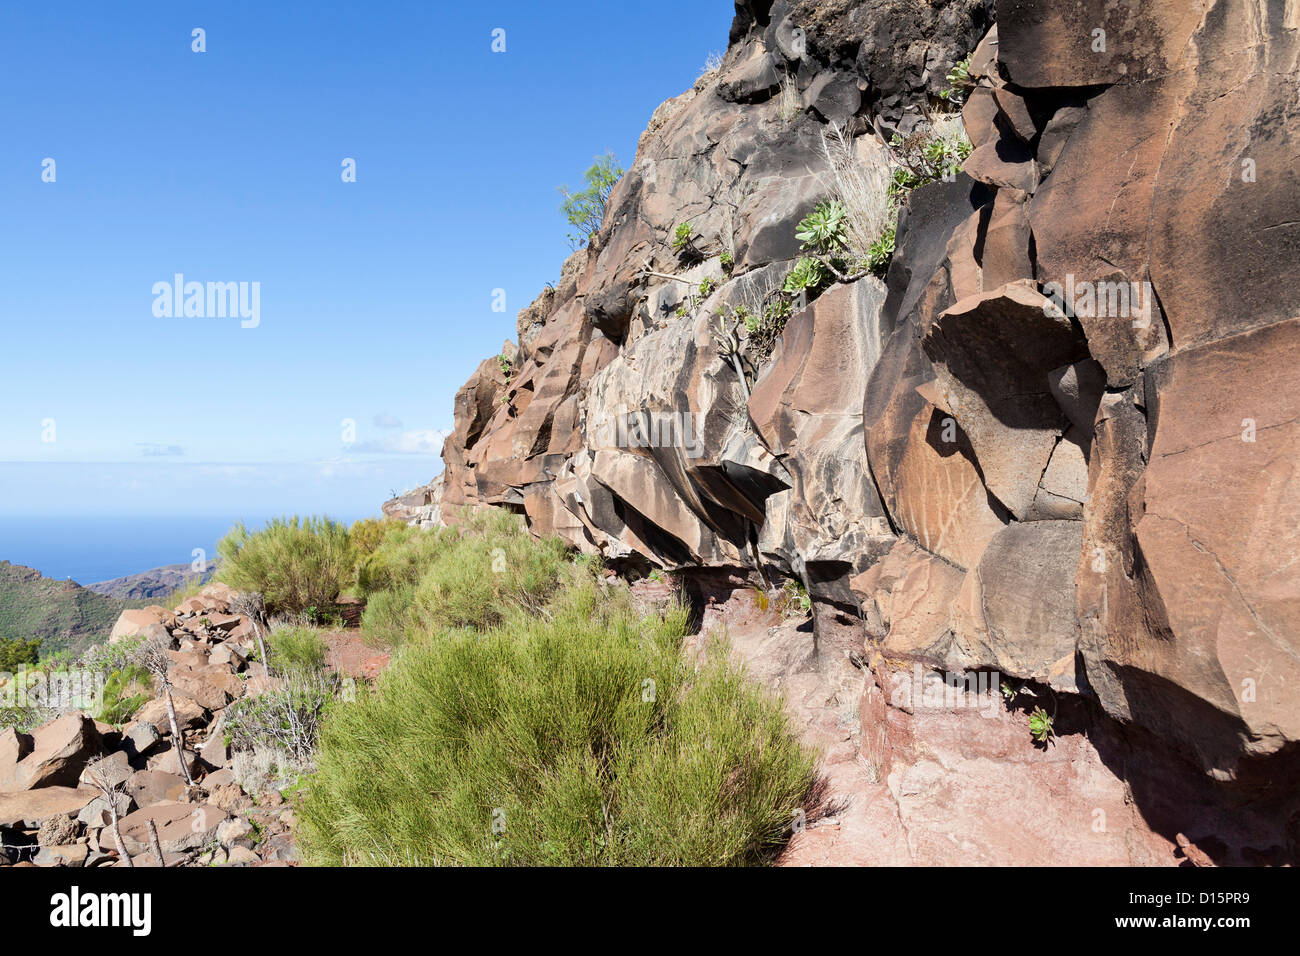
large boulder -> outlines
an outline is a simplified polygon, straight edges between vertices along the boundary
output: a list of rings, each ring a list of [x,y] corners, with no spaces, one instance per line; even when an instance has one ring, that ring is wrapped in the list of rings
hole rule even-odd
[[[243,693],[243,684],[236,675],[232,673],[229,665],[209,664],[196,666],[175,665],[168,671],[168,677],[174,688],[176,699],[187,699],[210,712],[220,710]]]
[[[127,609],[122,612],[111,630],[109,638],[109,643],[117,643],[128,638],[138,637],[165,642],[170,642],[169,622],[174,624],[175,618],[173,614],[162,607],[152,606],[140,609]]]
[[[178,728],[183,732],[203,725],[207,720],[207,713],[202,705],[185,696],[173,693],[173,702]],[[165,694],[148,702],[135,713],[135,722],[153,724],[164,736],[172,733]]]
[[[1083,526],[1078,521],[1039,521],[1009,525],[994,537],[977,564],[966,577],[951,612],[954,636],[947,663],[954,669],[993,669],[1004,675],[1046,683],[1061,691],[1077,692],[1074,663],[1078,633],[1075,602],[1075,576]]]
[[[20,752],[26,746],[19,735],[8,735],[8,744],[0,738],[0,791],[20,791],[52,786],[75,786],[88,760],[97,753],[100,746],[100,736],[93,720],[80,713],[72,713],[56,719],[31,732],[28,752],[20,759],[6,765],[5,758]]]
[[[151,848],[147,822],[152,821],[157,831],[161,848],[164,853],[178,853],[202,847],[215,841],[218,830],[231,816],[212,804],[201,803],[163,802],[134,811],[118,823],[126,851],[132,855],[146,852]]]
[[[0,827],[30,829],[38,827],[46,820],[55,816],[65,816],[78,813],[96,798],[98,791],[87,787],[71,787],[54,785],[30,791],[10,792],[0,791]]]

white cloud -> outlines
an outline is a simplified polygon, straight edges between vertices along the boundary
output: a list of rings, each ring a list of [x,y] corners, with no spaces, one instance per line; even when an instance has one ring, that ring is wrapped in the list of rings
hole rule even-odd
[[[414,455],[440,455],[444,440],[451,434],[451,430],[435,429],[416,429],[404,431],[395,435],[376,440],[360,443],[352,447],[350,451],[360,453]]]

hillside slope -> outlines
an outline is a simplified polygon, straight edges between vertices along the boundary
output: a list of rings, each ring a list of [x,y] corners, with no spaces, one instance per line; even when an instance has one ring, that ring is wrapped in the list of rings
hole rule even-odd
[[[181,587],[195,580],[204,585],[211,579],[215,563],[210,563],[207,571],[199,573],[193,571],[190,564],[181,563],[161,567],[118,578],[84,585],[87,589],[96,593],[128,601],[140,601],[167,597]]]
[[[132,604],[116,598],[96,593],[71,581],[60,581],[44,577],[34,569],[0,560],[0,638],[40,639],[42,656],[66,649],[77,655],[91,644],[105,640],[121,611]]]

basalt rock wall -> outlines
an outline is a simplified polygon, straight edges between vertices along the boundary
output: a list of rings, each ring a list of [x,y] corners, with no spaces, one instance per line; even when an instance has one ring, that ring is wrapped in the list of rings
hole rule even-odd
[[[532,529],[634,568],[799,578],[823,616],[860,621],[866,657],[951,670],[992,669],[1012,680],[1084,698],[1224,782],[1274,788],[1297,772],[1300,662],[1300,283],[1292,281],[1300,251],[1300,7],[1282,0],[1157,0],[1139,5],[1086,0],[739,1],[724,63],[654,113],[593,241],[566,261],[560,281],[519,315],[517,344],[484,362],[458,393],[440,497],[442,521],[464,506],[504,506],[526,515]],[[860,164],[887,166],[891,140],[923,131],[944,108],[948,71],[969,54],[971,81],[960,115],[972,149],[959,175],[914,189],[903,205],[888,274],[835,284],[790,317],[773,351],[756,362],[718,346],[716,315],[778,286],[800,253],[796,224],[835,189],[820,143],[832,124],[847,134]],[[672,243],[681,222],[691,229],[686,255]]]

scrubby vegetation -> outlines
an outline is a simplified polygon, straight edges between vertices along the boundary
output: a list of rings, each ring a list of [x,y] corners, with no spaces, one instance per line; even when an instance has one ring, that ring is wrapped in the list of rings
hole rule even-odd
[[[267,638],[271,663],[279,670],[317,670],[324,667],[327,651],[326,644],[318,631],[310,627],[294,626],[274,627]]]
[[[446,528],[426,533],[412,528],[390,535],[363,568],[360,588],[370,597],[362,625],[372,638],[391,644],[401,644],[409,633],[423,633],[441,627],[486,627],[499,622],[508,610],[519,607],[537,611],[556,586],[566,559],[564,547],[556,538],[535,543],[524,531],[520,518],[503,511],[492,511],[468,518],[466,535]]]
[[[325,517],[274,519],[258,532],[251,533],[239,522],[218,544],[220,562],[217,579],[237,589],[260,592],[268,613],[299,613],[311,608],[321,609],[335,601],[343,588],[351,582],[355,565],[354,554],[347,528]]]
[[[679,604],[649,616],[638,616],[626,591],[606,584],[595,561],[570,558],[556,541],[534,541],[514,516],[495,511],[469,519],[465,531],[390,533],[362,569],[369,605],[362,627],[379,630],[402,645],[375,688],[325,710],[315,772],[305,783],[299,835],[310,861],[326,864],[650,864],[739,864],[763,862],[779,851],[814,782],[815,760],[797,741],[778,702],[743,677],[716,645],[697,668],[680,652],[690,616]]]
[[[6,639],[0,637],[0,672],[7,672],[16,670],[19,666],[28,665],[35,665],[39,659],[40,640],[24,640],[20,638]]]

